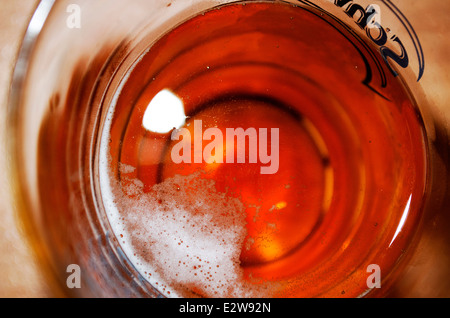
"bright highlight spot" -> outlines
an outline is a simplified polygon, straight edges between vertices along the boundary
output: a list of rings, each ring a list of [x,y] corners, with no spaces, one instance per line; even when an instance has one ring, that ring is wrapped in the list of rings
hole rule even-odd
[[[412,196],[411,194],[410,196],[404,211],[399,224],[393,237],[389,245],[389,247],[390,247],[396,238],[397,236],[401,231],[403,227],[409,213]]]
[[[288,204],[284,201],[281,201],[277,203],[272,206],[269,210],[269,211],[280,210],[286,207],[287,205]]]
[[[286,207],[287,205],[288,204],[284,201],[280,201],[282,202],[278,202],[275,206],[277,210],[280,210]]]
[[[157,133],[167,133],[174,129],[180,128],[185,124],[186,116],[184,110],[184,106],[180,98],[170,91],[165,89],[156,94],[155,96],[148,105],[144,115],[142,124],[145,129]]]
[[[273,241],[267,242],[262,242],[259,247],[261,253],[264,259],[268,261],[275,259],[281,256],[280,254],[281,248],[280,244],[274,240]]]

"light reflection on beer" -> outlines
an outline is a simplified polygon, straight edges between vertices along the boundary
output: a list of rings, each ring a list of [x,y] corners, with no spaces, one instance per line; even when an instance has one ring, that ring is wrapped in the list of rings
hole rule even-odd
[[[144,114],[142,124],[144,128],[152,132],[159,133],[167,133],[174,129],[180,128],[184,125],[186,117],[184,111],[183,101],[169,90],[166,89],[159,92],[151,101],[147,107]]]

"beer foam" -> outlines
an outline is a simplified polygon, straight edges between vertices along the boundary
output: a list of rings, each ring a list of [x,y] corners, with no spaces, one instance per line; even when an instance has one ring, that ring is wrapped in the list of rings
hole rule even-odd
[[[255,297],[263,295],[263,286],[246,281],[239,259],[247,235],[245,205],[238,199],[217,191],[213,180],[202,177],[202,171],[186,176],[177,175],[153,186],[150,192],[144,192],[144,184],[138,179],[132,177],[136,169],[130,165],[119,164],[120,182],[109,176],[109,183],[104,178],[108,167],[102,170],[102,195],[108,218],[113,231],[122,249],[139,273],[162,294],[168,297]]]
[[[150,192],[144,194],[142,181],[122,176],[121,183],[112,187],[116,210],[117,216],[109,218],[116,221],[111,224],[125,252],[140,273],[164,295],[179,297],[246,297],[257,296],[260,286],[246,282],[239,258],[247,234],[245,206],[237,199],[216,191],[214,181],[202,178],[200,172],[187,176],[177,175],[153,186]],[[126,171],[133,171],[127,167]]]
[[[236,281],[242,280],[243,273],[240,266],[239,257],[246,234],[244,206],[237,199],[227,198],[224,194],[216,192],[213,181],[199,178],[199,174],[194,174],[186,177],[176,176],[154,186],[151,192],[144,194],[139,185],[132,180],[127,187],[126,194],[121,196],[119,202],[120,210],[127,212],[121,220],[121,225],[126,232],[123,243],[129,240],[129,245],[144,276],[166,295],[187,296],[198,295],[212,297],[236,296],[246,294],[241,286],[236,285]],[[130,200],[128,199],[130,195],[140,197]]]

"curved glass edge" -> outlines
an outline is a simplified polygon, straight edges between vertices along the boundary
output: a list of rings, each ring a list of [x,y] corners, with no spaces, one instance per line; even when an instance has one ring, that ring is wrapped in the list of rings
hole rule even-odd
[[[63,297],[67,296],[60,285],[52,268],[48,254],[43,244],[40,244],[40,237],[35,224],[31,219],[31,208],[26,196],[26,190],[24,186],[20,181],[23,176],[20,165],[20,157],[18,145],[18,131],[20,112],[20,105],[22,101],[22,96],[24,84],[28,73],[31,57],[40,34],[56,1],[54,0],[40,0],[36,6],[30,19],[18,50],[13,71],[9,81],[10,85],[7,95],[7,108],[6,112],[7,119],[6,130],[10,132],[5,143],[5,147],[8,154],[6,159],[8,167],[7,172],[13,210],[18,225],[26,237],[25,240],[27,245],[30,246],[32,255],[37,261],[39,265],[38,269],[43,275],[47,281],[52,296],[59,297]]]

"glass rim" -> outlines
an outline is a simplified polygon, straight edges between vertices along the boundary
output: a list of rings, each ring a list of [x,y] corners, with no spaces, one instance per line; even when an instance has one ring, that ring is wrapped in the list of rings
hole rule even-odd
[[[39,0],[28,23],[15,57],[16,58],[10,82],[9,92],[7,96],[7,122],[6,129],[11,132],[8,136],[6,143],[6,148],[9,155],[8,162],[9,168],[8,174],[10,186],[13,190],[11,198],[14,201],[16,213],[19,214],[21,224],[25,225],[26,234],[33,238],[33,242],[41,240],[37,234],[35,226],[32,221],[24,219],[22,215],[29,215],[29,211],[26,197],[27,187],[19,181],[21,173],[19,165],[20,153],[20,146],[17,142],[18,138],[16,134],[19,125],[20,115],[19,111],[22,100],[22,95],[36,44],[56,3],[56,0]],[[39,261],[44,261],[46,268],[51,270],[51,259],[47,257],[40,257]],[[364,297],[370,292],[370,288],[362,293],[359,297]],[[43,248],[38,248],[37,254],[41,253]],[[54,280],[57,286],[61,284]],[[54,278],[56,278],[56,275],[49,274]],[[33,245],[29,238],[28,243]]]

